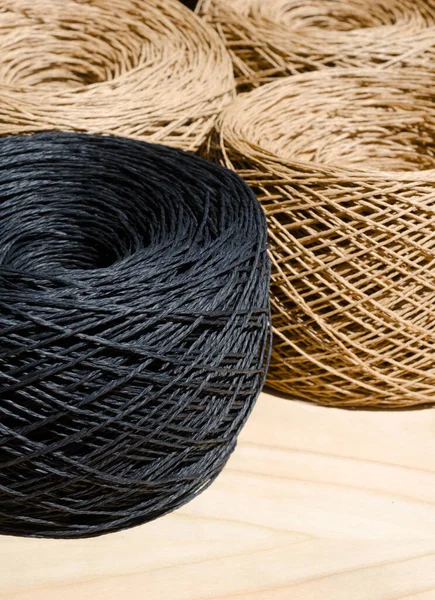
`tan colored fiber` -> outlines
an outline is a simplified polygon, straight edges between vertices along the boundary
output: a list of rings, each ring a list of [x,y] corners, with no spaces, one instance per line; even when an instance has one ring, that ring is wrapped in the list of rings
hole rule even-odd
[[[233,60],[238,87],[243,91],[271,81],[275,78],[330,67],[379,67],[385,69],[400,66],[428,66],[435,61],[435,0],[200,0],[197,11],[214,26],[224,40]]]
[[[0,135],[28,133],[50,129],[81,131],[98,134],[113,134],[162,143],[188,150],[196,150],[212,127],[217,114],[233,98],[234,84],[230,58],[216,33],[177,0],[0,0]]]
[[[435,73],[417,74],[412,69],[393,71],[331,69],[282,79],[241,96],[222,114],[205,151],[210,157],[237,171],[257,193],[268,218],[273,270],[271,292],[274,332],[274,347],[268,382],[275,389],[321,403],[345,406],[403,407],[435,403],[435,98]]]

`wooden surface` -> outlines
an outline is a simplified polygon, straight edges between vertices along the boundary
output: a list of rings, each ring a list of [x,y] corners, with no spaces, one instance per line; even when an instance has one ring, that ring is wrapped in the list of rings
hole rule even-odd
[[[391,412],[349,412],[279,399],[263,394],[225,471],[208,491],[176,513],[144,526],[121,533],[84,541],[55,541],[0,537],[0,598],[14,600],[435,600],[435,411]]]

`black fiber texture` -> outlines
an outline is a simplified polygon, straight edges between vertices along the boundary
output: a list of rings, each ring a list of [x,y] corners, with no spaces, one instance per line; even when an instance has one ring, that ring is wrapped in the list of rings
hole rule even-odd
[[[269,276],[265,218],[253,193],[235,173],[176,149],[120,138],[52,132],[0,139],[0,534],[46,537],[88,537],[148,522],[183,505],[207,487],[223,468],[263,385],[270,347]]]

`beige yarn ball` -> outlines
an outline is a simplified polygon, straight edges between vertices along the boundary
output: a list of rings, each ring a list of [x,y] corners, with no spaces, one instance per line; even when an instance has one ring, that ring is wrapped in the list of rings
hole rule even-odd
[[[268,218],[272,274],[271,297],[275,341],[267,383],[277,390],[323,404],[366,407],[404,407],[435,404],[435,97],[435,74],[405,69],[394,71],[331,69],[282,79],[240,96],[224,112],[206,149],[208,156],[237,171],[256,192]]]
[[[435,58],[435,3],[430,0],[201,0],[197,10],[219,33],[224,40],[231,55],[239,89],[244,91],[271,81],[275,78],[330,67],[377,67],[385,69],[408,65],[426,67],[431,65]]]
[[[166,144],[193,151],[197,149],[213,126],[216,116],[234,96],[234,83],[230,58],[217,34],[198,17],[176,0],[0,0],[0,135],[30,133],[50,129],[119,135]]]

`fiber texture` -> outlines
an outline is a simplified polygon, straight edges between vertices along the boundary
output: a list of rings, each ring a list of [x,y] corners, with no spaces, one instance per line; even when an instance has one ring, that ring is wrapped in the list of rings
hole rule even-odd
[[[275,340],[267,383],[278,390],[324,404],[375,407],[405,407],[435,403],[435,154],[434,147],[435,127],[434,74],[418,75],[411,69],[385,73],[374,70],[329,70],[279,80],[240,97],[224,112],[208,148],[208,156],[236,170],[257,193],[268,219],[272,264],[271,299]]]
[[[384,69],[408,66],[424,68],[431,65],[435,59],[435,3],[431,0],[200,0],[197,10],[219,32],[232,57],[238,86],[242,91],[269,82],[274,78],[331,67],[378,67]]]
[[[220,472],[234,448],[238,434],[250,412],[263,383],[270,344],[268,288],[269,274],[265,217],[253,193],[234,173],[178,150],[126,139],[63,133],[50,133],[0,139],[0,533],[31,536],[84,537],[118,530],[151,520],[184,504],[208,486]]]
[[[53,129],[101,134],[115,134],[169,145],[192,151],[196,150],[212,127],[217,114],[233,97],[234,83],[230,58],[216,33],[177,0],[25,0],[0,0],[0,135],[27,133]]]

